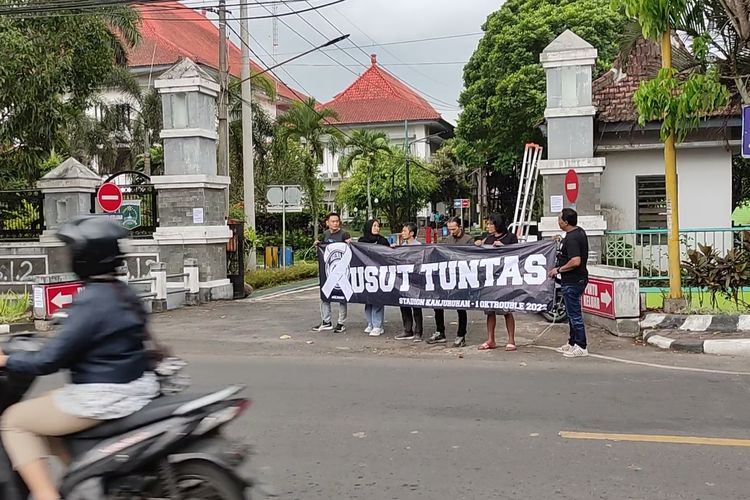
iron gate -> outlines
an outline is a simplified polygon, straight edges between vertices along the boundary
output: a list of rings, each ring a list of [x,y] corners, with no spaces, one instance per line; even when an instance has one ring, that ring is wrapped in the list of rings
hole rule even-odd
[[[234,299],[240,299],[245,297],[245,287],[244,236],[244,222],[238,222],[230,221],[228,225],[232,233],[232,237],[227,244],[227,277],[233,285]]]

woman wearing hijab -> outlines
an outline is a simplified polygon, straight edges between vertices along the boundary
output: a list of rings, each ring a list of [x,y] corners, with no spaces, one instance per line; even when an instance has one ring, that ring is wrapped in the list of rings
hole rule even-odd
[[[381,336],[384,332],[383,326],[384,322],[384,306],[365,304],[365,315],[367,319],[368,325],[364,332],[374,337]],[[366,221],[363,230],[363,236],[359,238],[358,242],[363,243],[376,244],[390,247],[389,241],[380,234],[380,223],[376,218]]]

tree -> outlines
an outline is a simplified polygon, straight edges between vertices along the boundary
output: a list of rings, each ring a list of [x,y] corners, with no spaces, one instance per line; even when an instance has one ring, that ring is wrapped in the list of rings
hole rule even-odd
[[[676,141],[683,141],[688,132],[697,126],[700,118],[726,105],[729,97],[727,89],[720,83],[718,70],[709,61],[708,41],[712,35],[707,32],[699,34],[693,41],[693,53],[697,62],[695,71],[680,76],[673,67],[672,56],[673,30],[676,26],[697,23],[704,15],[701,0],[614,0],[621,5],[628,16],[638,22],[644,37],[661,43],[663,67],[656,78],[642,82],[634,97],[640,124],[661,119],[661,136],[664,144],[668,231],[668,255],[670,282],[669,299],[682,301],[678,195],[676,151]]]
[[[377,162],[383,154],[390,155],[391,151],[386,134],[382,132],[376,132],[365,130],[355,130],[352,135],[345,143],[345,147],[347,152],[341,159],[339,165],[339,169],[342,176],[348,175],[354,167],[355,163],[364,167],[366,177],[367,207],[367,215],[368,219],[372,217],[373,211],[372,205],[371,186],[372,171],[375,167]]]
[[[430,163],[429,168],[438,179],[438,188],[434,191],[430,197],[430,201],[433,205],[441,202],[452,203],[452,200],[467,197],[471,191],[471,186],[468,180],[469,170],[464,166],[459,164],[452,149],[452,140],[448,140],[436,153],[432,158]]]
[[[459,161],[475,169],[487,161],[497,169],[507,172],[520,162],[524,144],[528,142],[542,143],[543,139],[538,126],[543,122],[545,105],[545,75],[538,59],[544,48],[566,29],[571,29],[598,49],[597,72],[607,71],[618,52],[619,37],[625,22],[624,16],[611,8],[609,0],[508,0],[499,10],[489,16],[482,28],[485,34],[464,70],[464,89],[459,100],[464,109],[459,119],[456,131],[455,150]]]
[[[68,132],[73,124],[78,122],[90,106],[92,98],[107,81],[118,62],[122,62],[125,48],[138,42],[137,15],[129,6],[113,6],[70,15],[52,16],[21,16],[8,15],[0,17],[0,167],[4,179],[11,179],[31,187],[40,176],[40,167],[53,150],[64,153],[68,150]]]
[[[376,214],[378,206],[384,207],[388,214],[389,222],[392,230],[399,224],[407,221],[406,201],[407,197],[405,165],[406,161],[406,155],[401,147],[392,147],[390,153],[380,152],[374,164],[369,173],[371,188],[371,197],[378,200],[374,214]],[[355,164],[350,177],[342,183],[337,194],[337,204],[351,211],[367,206],[368,198],[368,167],[361,163]],[[417,158],[410,156],[411,168],[411,190],[412,202],[417,206],[423,206],[428,203],[430,197],[438,188],[438,180],[432,171]]]
[[[297,101],[293,103],[289,110],[278,119],[278,123],[281,128],[280,138],[285,141],[292,140],[300,143],[307,153],[305,160],[305,166],[303,181],[308,199],[309,206],[315,220],[314,229],[314,235],[317,239],[318,231],[318,225],[317,220],[320,208],[320,194],[318,174],[318,167],[323,161],[323,155],[326,145],[334,149],[341,140],[342,133],[328,122],[337,117],[335,111],[328,109],[315,110],[316,102],[314,98],[309,98],[305,101]]]

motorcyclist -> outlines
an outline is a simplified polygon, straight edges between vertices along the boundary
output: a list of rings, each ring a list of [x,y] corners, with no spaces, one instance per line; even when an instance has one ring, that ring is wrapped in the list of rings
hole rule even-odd
[[[106,420],[123,418],[140,410],[159,394],[159,383],[151,368],[147,345],[146,313],[133,290],[117,278],[117,270],[124,264],[120,241],[128,237],[128,231],[105,217],[85,217],[64,225],[57,234],[69,251],[73,272],[84,281],[84,289],[78,294],[70,308],[68,317],[58,334],[38,352],[0,353],[0,364],[10,372],[38,376],[51,374],[63,369],[70,370],[70,382],[62,388],[14,405],[3,414],[0,429],[3,443],[12,462],[36,500],[59,500],[60,496],[47,465],[47,456],[56,454],[64,461],[70,461],[59,437],[89,429]]]

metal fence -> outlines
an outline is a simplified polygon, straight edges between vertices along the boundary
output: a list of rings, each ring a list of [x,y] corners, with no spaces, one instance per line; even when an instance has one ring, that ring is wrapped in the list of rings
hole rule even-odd
[[[639,270],[642,286],[661,286],[669,279],[668,264],[667,229],[661,230],[617,230],[607,231],[604,238],[602,256],[603,264]],[[680,261],[687,260],[689,250],[698,250],[699,244],[711,246],[722,256],[732,249],[744,247],[750,249],[750,227],[736,227],[732,228],[705,228],[685,229],[680,231]]]
[[[150,238],[153,234],[158,226],[158,214],[157,191],[153,185],[149,184],[133,185],[120,186],[123,193],[123,201],[140,201],[141,225],[135,228],[132,233],[134,238]]]
[[[137,226],[132,229],[132,234],[133,238],[140,239],[150,238],[153,234],[158,226],[159,221],[157,196],[158,192],[152,184],[130,184],[128,185],[118,185],[123,195],[123,205],[133,201],[138,202],[140,217]],[[96,199],[96,194],[92,193],[91,198],[92,214],[101,210]]]
[[[31,241],[39,238],[45,227],[44,223],[43,194],[37,190],[21,190],[17,191],[0,191],[0,240],[7,241],[11,240],[18,241]]]

